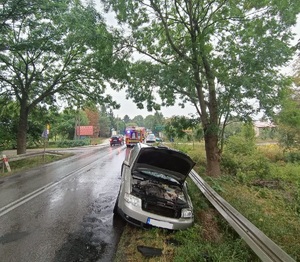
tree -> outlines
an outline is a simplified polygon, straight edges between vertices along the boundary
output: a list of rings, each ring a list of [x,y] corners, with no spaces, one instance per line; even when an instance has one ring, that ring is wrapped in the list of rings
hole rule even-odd
[[[221,174],[220,167],[221,152],[220,145],[220,134],[224,133],[220,129],[225,128],[226,122],[236,115],[247,120],[252,114],[262,111],[271,116],[273,111],[280,102],[282,91],[291,82],[277,71],[291,58],[292,52],[288,42],[292,35],[290,27],[296,23],[296,17],[300,7],[297,0],[285,1],[277,1],[235,0],[231,1],[211,0],[193,0],[189,1],[177,0],[171,1],[147,0],[102,0],[116,12],[119,23],[126,23],[130,31],[130,36],[126,39],[128,48],[147,56],[148,60],[136,58],[136,62],[129,68],[131,79],[129,79],[128,95],[141,107],[143,101],[147,102],[147,109],[157,109],[159,105],[155,94],[159,94],[162,101],[161,105],[173,105],[178,97],[181,101],[180,106],[189,103],[193,104],[200,118],[203,127],[207,162],[207,175],[216,176]]]
[[[95,106],[93,107],[88,107],[84,109],[85,112],[89,121],[88,125],[93,126],[93,131],[94,133],[93,137],[98,137],[99,135],[100,129],[99,122],[100,116],[99,111]]]
[[[1,9],[0,18],[0,33],[5,31],[6,29],[10,27],[9,21],[13,19],[14,20],[20,18],[22,15],[23,17],[27,15],[27,12],[24,12],[24,10],[28,10],[28,3],[25,2],[27,1],[19,0],[7,1],[9,0],[5,1],[2,1],[0,4]],[[6,46],[0,46],[3,48]]]
[[[113,59],[113,42],[112,35],[108,32],[102,19],[92,6],[83,7],[78,0],[36,0],[32,1],[25,1],[22,9],[15,7],[16,1],[6,1],[2,6],[3,10],[12,11],[11,15],[6,16],[5,21],[6,27],[1,31],[0,40],[2,47],[0,51],[0,96],[4,99],[13,99],[19,103],[19,118],[17,140],[17,154],[26,153],[26,144],[28,128],[28,117],[37,105],[51,105],[59,99],[74,104],[83,103],[79,101],[91,100],[95,103],[108,103],[112,106],[117,106],[110,96],[104,96],[105,85],[104,80],[112,77]]]
[[[47,122],[50,124],[50,132],[49,137],[56,138],[65,139],[72,140],[75,136],[75,129],[77,125],[86,125],[90,122],[85,111],[81,110],[76,110],[72,108],[66,108],[59,114],[54,116],[51,113],[49,117],[51,120]]]
[[[113,131],[111,130],[117,131],[117,125],[116,120],[113,113],[112,109],[110,109],[108,113],[107,111],[107,117],[109,118],[110,126],[110,130]]]
[[[15,144],[17,131],[17,116],[18,108],[17,104],[13,101],[9,100],[5,100],[0,98],[0,105],[1,103],[0,112],[0,127],[1,125],[0,132],[0,152],[4,149],[14,148]]]
[[[58,137],[59,138],[67,137],[61,131],[61,125],[64,125],[65,123],[64,118],[63,120],[63,115],[65,112],[66,111],[60,112],[59,111],[59,107],[55,106],[51,106],[46,112],[46,114],[41,117],[44,123],[43,129],[45,129],[47,124],[48,126],[49,124],[49,134],[48,138],[57,141]]]
[[[111,134],[112,124],[109,115],[106,110],[106,108],[105,106],[101,106],[100,115],[99,124],[100,122],[100,137],[109,137]]]
[[[284,147],[288,149],[295,148],[300,148],[300,92],[299,88],[300,84],[300,39],[296,45],[297,55],[293,64],[294,73],[293,74],[293,81],[294,85],[288,90],[286,98],[282,104],[281,110],[277,116],[276,120],[276,124],[278,125],[279,138],[280,144]]]
[[[292,148],[300,148],[300,104],[299,93],[295,91],[291,91],[290,97],[286,99],[282,106],[281,110],[278,115],[276,120],[278,127],[280,144],[287,149]]]
[[[172,118],[168,120],[165,127],[165,131],[170,140],[170,138],[173,138],[174,139],[175,137],[180,138],[182,138],[186,136],[187,134],[187,130],[191,130],[196,127],[197,123],[194,118],[190,118],[183,116],[173,116]]]
[[[144,120],[144,123],[146,128],[151,130],[154,131],[155,125],[155,120],[153,115],[147,115]]]
[[[126,124],[130,122],[131,121],[129,116],[127,115],[125,115],[123,119],[123,120]]]
[[[0,100],[1,105],[0,110],[0,144],[3,148],[7,149],[16,148],[16,141],[18,130],[18,117],[19,107],[18,103],[12,100]],[[28,118],[28,125],[29,127],[27,131],[27,146],[39,145],[41,141],[41,136],[43,131],[46,127],[46,123],[50,123],[48,115],[50,110],[53,111],[53,108],[48,109],[47,107],[38,106],[33,109],[31,114]]]
[[[153,126],[152,129],[155,134],[158,135],[159,132],[163,130],[165,122],[165,120],[163,114],[157,111],[154,114],[153,122]]]
[[[136,116],[132,119],[132,123],[133,122],[137,123],[137,126],[143,127],[144,125],[144,119],[142,115],[138,115]]]
[[[125,120],[120,119],[122,118],[117,117],[115,120],[117,128],[117,132],[119,132],[119,134],[123,134],[124,135],[125,133],[126,125],[124,121]]]
[[[298,42],[295,47],[297,51],[297,56],[294,62],[293,67],[294,71],[293,78],[295,84],[298,88],[300,85],[300,40],[299,38]]]

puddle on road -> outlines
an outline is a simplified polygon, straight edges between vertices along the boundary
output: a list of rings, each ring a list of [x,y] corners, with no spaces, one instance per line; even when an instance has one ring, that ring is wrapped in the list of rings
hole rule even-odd
[[[115,219],[113,215],[113,208],[115,200],[111,198],[106,200],[101,197],[101,200],[99,199],[92,204],[89,208],[89,213],[83,217],[80,230],[69,235],[64,245],[56,253],[54,261],[58,262],[67,261],[81,262],[82,261],[87,262],[112,261],[122,232],[125,225],[125,221]]]
[[[16,241],[23,238],[24,237],[25,237],[30,234],[27,232],[11,232],[13,233],[8,233],[0,237],[0,244],[4,244],[3,245],[8,243]]]

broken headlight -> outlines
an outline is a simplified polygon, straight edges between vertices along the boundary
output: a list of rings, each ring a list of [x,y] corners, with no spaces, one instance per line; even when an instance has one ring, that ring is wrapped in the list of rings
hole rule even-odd
[[[189,208],[185,208],[181,210],[181,217],[184,218],[189,218],[193,217],[193,213],[191,209]]]
[[[124,199],[126,202],[131,204],[135,206],[140,206],[141,204],[141,199],[138,198],[128,193],[125,193],[124,195]]]

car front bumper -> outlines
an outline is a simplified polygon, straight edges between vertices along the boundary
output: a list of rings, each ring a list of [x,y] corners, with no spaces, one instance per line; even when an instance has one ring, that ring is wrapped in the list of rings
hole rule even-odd
[[[145,228],[157,227],[164,228],[172,230],[182,230],[192,226],[194,221],[194,217],[188,218],[174,218],[166,217],[155,214],[150,213],[142,210],[140,206],[135,206],[130,203],[124,202],[121,208],[118,206],[118,213],[128,222],[137,226]]]

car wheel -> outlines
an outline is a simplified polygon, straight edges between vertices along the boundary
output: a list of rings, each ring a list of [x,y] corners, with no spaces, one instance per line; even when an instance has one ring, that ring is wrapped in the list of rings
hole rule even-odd
[[[118,215],[118,198],[120,197],[117,197],[113,210],[114,215]]]

